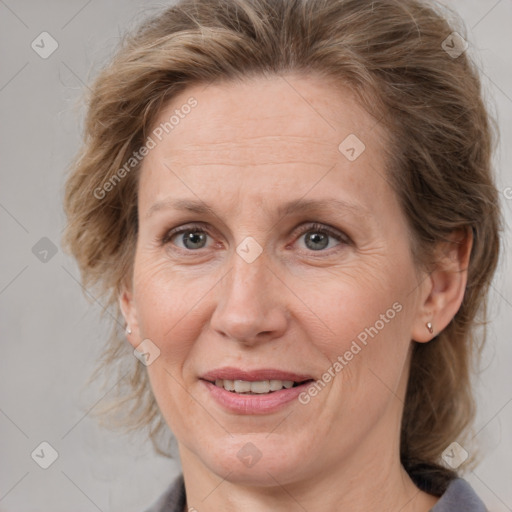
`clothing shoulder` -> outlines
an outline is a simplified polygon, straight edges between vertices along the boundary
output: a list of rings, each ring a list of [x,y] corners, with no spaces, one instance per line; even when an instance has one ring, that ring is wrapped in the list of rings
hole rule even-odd
[[[484,504],[474,491],[468,482],[460,477],[452,480],[436,505],[431,510],[431,512],[488,512]],[[183,476],[181,473],[173,482],[161,497],[149,508],[143,512],[182,512],[186,503],[186,497]]]
[[[449,485],[445,492],[435,506],[431,510],[431,512],[488,512],[484,504],[474,491],[468,482],[461,478],[455,478]]]

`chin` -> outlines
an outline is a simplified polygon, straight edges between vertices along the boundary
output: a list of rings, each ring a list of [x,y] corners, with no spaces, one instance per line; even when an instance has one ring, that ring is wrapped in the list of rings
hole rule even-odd
[[[268,440],[268,432],[264,434],[236,435],[232,438],[230,436],[225,445],[216,442],[218,447],[203,454],[196,452],[206,466],[221,477],[233,483],[260,486],[275,486],[277,482],[282,483],[300,478],[300,473],[304,467],[304,460],[300,454],[300,450],[292,448],[290,444],[284,444],[281,439]]]

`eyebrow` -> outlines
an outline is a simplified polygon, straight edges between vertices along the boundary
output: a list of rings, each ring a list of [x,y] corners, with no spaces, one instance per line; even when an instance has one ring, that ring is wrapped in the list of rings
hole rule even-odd
[[[296,199],[285,203],[277,208],[277,212],[278,216],[287,216],[296,213],[308,213],[312,214],[324,211],[332,211],[334,212],[342,210],[347,211],[358,216],[369,216],[370,210],[360,204],[348,202],[337,198],[326,198],[324,199]],[[164,199],[153,204],[148,210],[146,214],[146,219],[158,211],[170,209],[181,211],[187,211],[192,213],[209,215],[218,217],[212,206],[200,200],[180,199]]]

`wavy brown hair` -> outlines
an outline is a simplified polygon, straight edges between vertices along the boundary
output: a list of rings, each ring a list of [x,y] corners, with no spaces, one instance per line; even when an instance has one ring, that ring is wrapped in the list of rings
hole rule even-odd
[[[434,4],[412,0],[184,0],[148,19],[125,37],[113,58],[94,81],[89,96],[83,146],[71,170],[65,189],[65,207],[68,223],[63,242],[78,262],[85,287],[94,287],[118,318],[95,376],[104,368],[117,380],[115,400],[109,405],[119,423],[132,430],[147,426],[156,451],[167,455],[171,438],[151,391],[145,368],[133,357],[131,347],[124,338],[118,301],[123,284],[130,280],[137,234],[137,181],[140,164],[119,179],[119,171],[130,157],[143,146],[157,115],[168,101],[190,85],[255,76],[281,75],[291,72],[322,77],[355,92],[362,106],[389,130],[387,173],[411,228],[411,244],[419,269],[432,264],[435,246],[457,228],[471,229],[474,237],[468,272],[467,288],[462,305],[450,324],[429,343],[414,343],[401,432],[401,461],[417,484],[437,495],[456,474],[441,465],[441,453],[453,440],[463,444],[475,414],[471,378],[483,344],[487,294],[498,261],[500,217],[490,161],[493,148],[493,125],[484,104],[478,72],[465,53],[456,57],[443,50],[443,42],[453,31],[445,10]]]

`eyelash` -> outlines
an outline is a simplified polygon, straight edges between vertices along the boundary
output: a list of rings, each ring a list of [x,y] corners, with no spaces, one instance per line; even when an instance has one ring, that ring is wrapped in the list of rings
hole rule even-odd
[[[348,235],[336,232],[319,223],[313,223],[305,225],[300,228],[297,237],[298,238],[309,232],[319,233],[333,238],[342,244],[349,245],[353,243]],[[187,232],[197,232],[206,234],[211,236],[207,229],[205,229],[203,225],[193,223],[170,231],[165,234],[159,240],[160,245],[166,245],[177,235]],[[202,249],[192,250],[183,249],[178,247],[179,250],[185,251],[190,253],[194,252],[198,252]],[[317,252],[329,252],[336,248],[329,249],[331,250],[307,251],[312,253]]]

